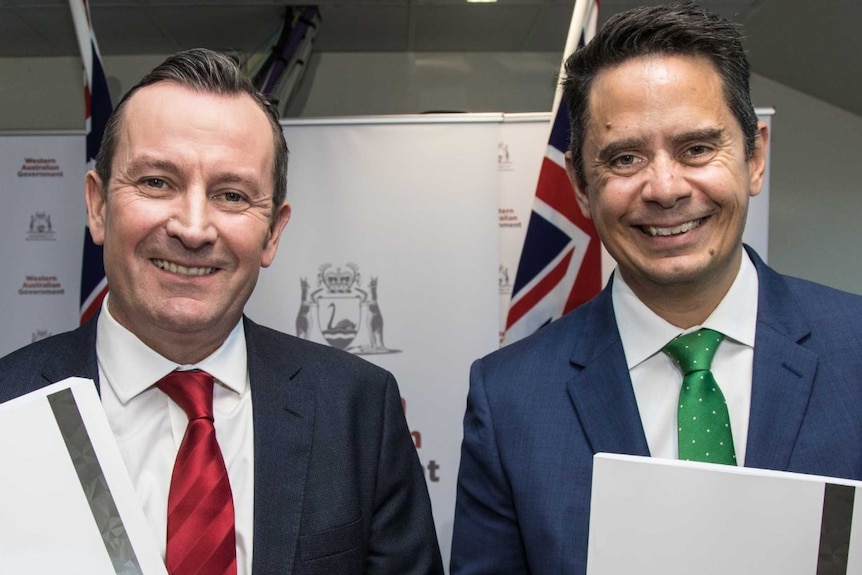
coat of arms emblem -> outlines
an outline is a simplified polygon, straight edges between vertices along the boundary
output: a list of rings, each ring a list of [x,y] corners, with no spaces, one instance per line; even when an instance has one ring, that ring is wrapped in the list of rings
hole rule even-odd
[[[36,212],[31,215],[27,235],[27,240],[45,240],[54,241],[54,232],[51,217],[47,212]]]
[[[296,336],[315,341],[357,354],[370,354],[393,353],[400,351],[388,348],[384,345],[383,330],[383,318],[377,295],[378,278],[372,277],[363,289],[358,266],[352,263],[337,267],[327,263],[320,266],[314,290],[306,278],[300,278],[301,302],[296,321]]]

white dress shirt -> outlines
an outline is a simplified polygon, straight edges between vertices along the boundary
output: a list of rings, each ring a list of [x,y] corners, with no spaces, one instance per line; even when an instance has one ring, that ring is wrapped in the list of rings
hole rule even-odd
[[[750,409],[757,308],[758,284],[757,271],[745,252],[739,271],[727,294],[703,324],[686,330],[676,327],[657,315],[638,299],[619,273],[615,273],[612,289],[613,304],[625,355],[650,453],[654,457],[678,459],[677,419],[679,394],[683,376],[681,370],[661,349],[676,336],[706,328],[721,332],[725,337],[715,353],[711,369],[727,401],[737,462],[741,467],[744,463]]]
[[[237,324],[221,347],[208,357],[195,365],[179,365],[165,358],[147,346],[110,315],[107,296],[98,319],[96,348],[98,361],[102,404],[156,542],[164,558],[166,549],[167,503],[173,465],[188,422],[185,412],[153,384],[175,369],[201,369],[214,376],[214,422],[217,438],[228,472],[235,508],[238,575],[250,575],[252,557],[253,500],[253,436],[252,401],[248,375],[246,343],[242,321]]]

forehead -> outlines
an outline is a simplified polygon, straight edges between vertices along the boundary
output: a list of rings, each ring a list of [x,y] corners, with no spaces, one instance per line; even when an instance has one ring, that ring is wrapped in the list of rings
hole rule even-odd
[[[271,195],[275,192],[273,168],[275,157],[275,145],[271,125],[266,113],[252,97],[245,93],[225,95],[202,91],[165,81],[141,88],[129,98],[123,108],[111,170],[117,177],[132,180],[141,176],[141,172],[157,167],[168,168],[186,183],[192,178],[211,184],[228,181],[245,182],[256,195]]]
[[[726,101],[722,80],[714,64],[707,57],[683,55],[651,55],[633,58],[598,72],[591,86],[587,102],[587,137],[636,130],[692,128],[691,123],[711,120],[724,122],[733,115]]]
[[[225,95],[194,89],[167,80],[141,88],[129,98],[123,109],[119,133],[119,146],[167,144],[173,142],[179,149],[184,144],[214,150],[220,145],[225,148],[230,147],[248,152],[242,156],[247,160],[255,153],[265,155],[267,161],[271,162],[274,156],[274,143],[271,126],[266,113],[249,94],[243,93]]]

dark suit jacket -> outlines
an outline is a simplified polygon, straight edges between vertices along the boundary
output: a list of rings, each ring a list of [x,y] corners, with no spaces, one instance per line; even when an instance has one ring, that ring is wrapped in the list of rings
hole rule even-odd
[[[533,336],[489,355],[473,365],[465,420],[452,549],[451,575],[482,573],[583,574],[586,568],[592,461],[594,453],[605,452],[647,456],[649,452],[619,337],[609,285],[598,297]],[[862,480],[862,298],[775,273],[751,251],[760,282],[746,466]]]
[[[441,560],[424,476],[406,424],[396,383],[389,373],[349,354],[258,326],[246,318],[245,323],[254,420],[254,494],[253,575],[288,574],[417,574],[442,573]],[[99,380],[95,348],[96,320],[78,329],[32,344],[0,360],[0,403],[72,375]]]

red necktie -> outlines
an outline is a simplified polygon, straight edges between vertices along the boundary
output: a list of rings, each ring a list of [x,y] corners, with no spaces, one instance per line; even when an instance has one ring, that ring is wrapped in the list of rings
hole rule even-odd
[[[160,380],[156,385],[184,410],[190,420],[177,455],[173,470],[168,501],[166,565],[169,575],[235,575],[237,571],[234,510],[232,495],[226,468],[216,439],[213,421],[213,377],[204,371],[174,371]]]

